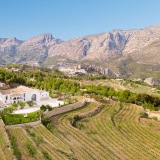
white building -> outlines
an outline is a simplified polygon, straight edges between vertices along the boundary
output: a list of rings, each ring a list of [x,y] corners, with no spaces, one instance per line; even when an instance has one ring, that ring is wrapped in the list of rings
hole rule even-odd
[[[32,101],[37,101],[37,102],[41,100],[43,100],[49,98],[49,92],[47,92],[43,90],[34,89],[23,86],[19,86],[19,87],[12,89],[4,90],[0,90],[0,102],[1,100],[3,104],[9,104],[21,102]]]

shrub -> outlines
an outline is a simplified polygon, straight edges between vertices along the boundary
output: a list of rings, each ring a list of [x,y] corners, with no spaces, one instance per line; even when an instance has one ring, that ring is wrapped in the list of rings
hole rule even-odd
[[[42,153],[46,160],[52,160],[52,159],[49,154],[45,151],[42,152]]]
[[[21,107],[22,109],[25,105],[25,103],[24,102],[20,102],[18,103]]]
[[[55,128],[55,127],[52,123],[48,123],[46,126],[46,128],[52,132],[54,132]]]
[[[136,83],[132,82],[131,81],[131,85],[130,83],[131,87],[136,88],[138,88],[138,85]]]
[[[47,126],[48,123],[51,123],[51,120],[48,118],[42,118],[42,122],[44,126]]]
[[[46,105],[46,107],[50,112],[52,109],[53,108],[49,105]]]
[[[40,108],[40,110],[45,111],[48,109],[50,112],[53,108],[49,105],[42,105]]]
[[[159,119],[156,117],[151,118],[156,121]]]
[[[34,105],[34,102],[32,101],[28,101],[26,102],[30,107]]]
[[[38,146],[44,141],[42,137],[38,136],[36,136],[35,139],[36,145]]]
[[[59,94],[55,94],[51,93],[48,95],[52,98],[56,98],[59,97]]]
[[[76,127],[81,130],[84,129],[84,124],[79,122],[76,124]]]
[[[18,104],[14,103],[13,102],[12,107],[17,108],[18,106]]]
[[[150,129],[154,126],[152,122],[149,122],[148,124],[150,128]]]
[[[45,111],[46,111],[46,106],[45,105],[41,105],[40,110]]]
[[[14,108],[15,107],[7,107],[6,109],[5,107],[2,113],[3,114],[9,114],[13,112]]]
[[[21,156],[22,156],[20,151],[18,147],[16,142],[16,138],[12,135],[11,134],[10,139],[11,144],[14,154],[18,160],[21,160]]]
[[[33,156],[36,154],[36,150],[32,144],[30,143],[32,142],[28,142],[26,145],[27,148],[30,155]]]
[[[123,127],[119,124],[118,123],[117,127],[119,130]]]
[[[142,111],[143,112],[140,112],[141,117],[144,118],[148,118],[148,114],[146,112]]]

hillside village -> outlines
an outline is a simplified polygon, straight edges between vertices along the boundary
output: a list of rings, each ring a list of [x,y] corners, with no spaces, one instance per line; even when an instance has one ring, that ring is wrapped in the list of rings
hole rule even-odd
[[[96,74],[109,76],[112,77],[118,77],[118,74],[113,73],[109,68],[103,68],[95,65],[85,64],[80,64],[82,65],[78,65],[70,67],[66,68],[68,67],[60,67],[59,70],[64,73],[71,75],[76,75],[78,76],[83,75],[81,76],[86,75],[96,75]]]

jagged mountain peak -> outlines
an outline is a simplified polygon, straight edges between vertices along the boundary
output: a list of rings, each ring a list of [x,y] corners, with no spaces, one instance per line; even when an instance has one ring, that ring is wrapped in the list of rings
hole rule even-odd
[[[49,33],[45,33],[37,36],[35,36],[28,40],[24,42],[24,45],[35,44],[44,44],[49,43],[53,40],[54,40],[56,39],[52,36],[53,35]]]
[[[40,40],[43,40],[45,42],[43,43],[48,43],[54,39],[55,39],[51,33],[43,33],[45,34],[41,34],[32,38],[33,39],[38,40],[36,41]]]

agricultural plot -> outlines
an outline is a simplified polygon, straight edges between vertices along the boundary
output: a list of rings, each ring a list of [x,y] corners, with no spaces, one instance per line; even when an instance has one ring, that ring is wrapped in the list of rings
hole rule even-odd
[[[55,132],[53,135],[50,131],[48,131],[43,125],[39,125],[39,126],[33,128],[32,134],[33,133],[35,133],[37,137],[38,136],[39,136],[43,138],[43,143],[41,143],[39,147],[43,152],[48,153],[49,156],[53,158],[51,159],[69,159],[66,157],[70,157],[72,156],[71,153],[70,148],[68,147],[66,142],[65,139]]]
[[[29,135],[27,133],[24,128],[10,128],[9,131],[9,133],[11,137],[15,137],[16,144],[18,147],[19,152],[20,152],[17,159],[29,160],[42,159],[43,159],[43,156],[34,143],[31,139]],[[13,149],[17,150],[16,148]]]
[[[1,119],[0,120],[0,160],[4,160],[15,159],[14,154],[13,156],[13,152],[11,148],[11,147],[7,134],[5,130],[4,125]]]
[[[155,160],[160,159],[160,131],[159,133],[160,126],[160,122],[142,118],[140,117],[140,113],[143,109],[137,105],[121,103],[113,101],[109,101],[103,105],[97,102],[87,103],[85,107],[53,117],[52,116],[52,120],[54,127],[51,133],[45,126],[41,125],[36,126],[32,127],[22,128],[17,128],[9,129],[10,134],[14,135],[17,140],[18,147],[22,154],[21,159],[30,159],[63,160],[105,160],[113,159],[114,160],[133,160],[137,159],[148,160]],[[31,156],[26,144],[29,141],[36,150],[35,154]]]
[[[145,122],[143,120],[143,126],[139,118],[139,114],[142,110],[142,108],[138,106],[129,104],[123,104],[122,106],[118,104],[115,102],[110,102],[110,104],[107,104],[104,108],[101,113],[94,117],[86,119],[84,123],[86,129],[83,131],[91,137],[93,142],[100,144],[105,150],[111,154],[112,158],[117,159],[160,159],[160,150],[159,146],[160,140],[159,134],[155,133],[156,132],[151,129],[153,128],[147,128]],[[151,124],[151,119],[150,122]]]
[[[111,100],[109,103],[105,105],[101,112],[96,115],[90,117],[90,116],[81,119],[78,123],[80,123],[83,127],[79,129],[72,126],[70,122],[70,118],[76,115],[81,115],[88,112],[93,110],[98,104],[90,103],[89,106],[80,110],[64,114],[58,118],[56,127],[61,133],[61,134],[65,135],[66,139],[71,143],[70,146],[75,155],[77,159],[160,159],[160,150],[159,146],[160,140],[158,132],[154,131],[150,126],[151,120],[147,120],[150,122],[141,121],[139,116],[142,108],[138,106],[129,104],[120,104]]]

